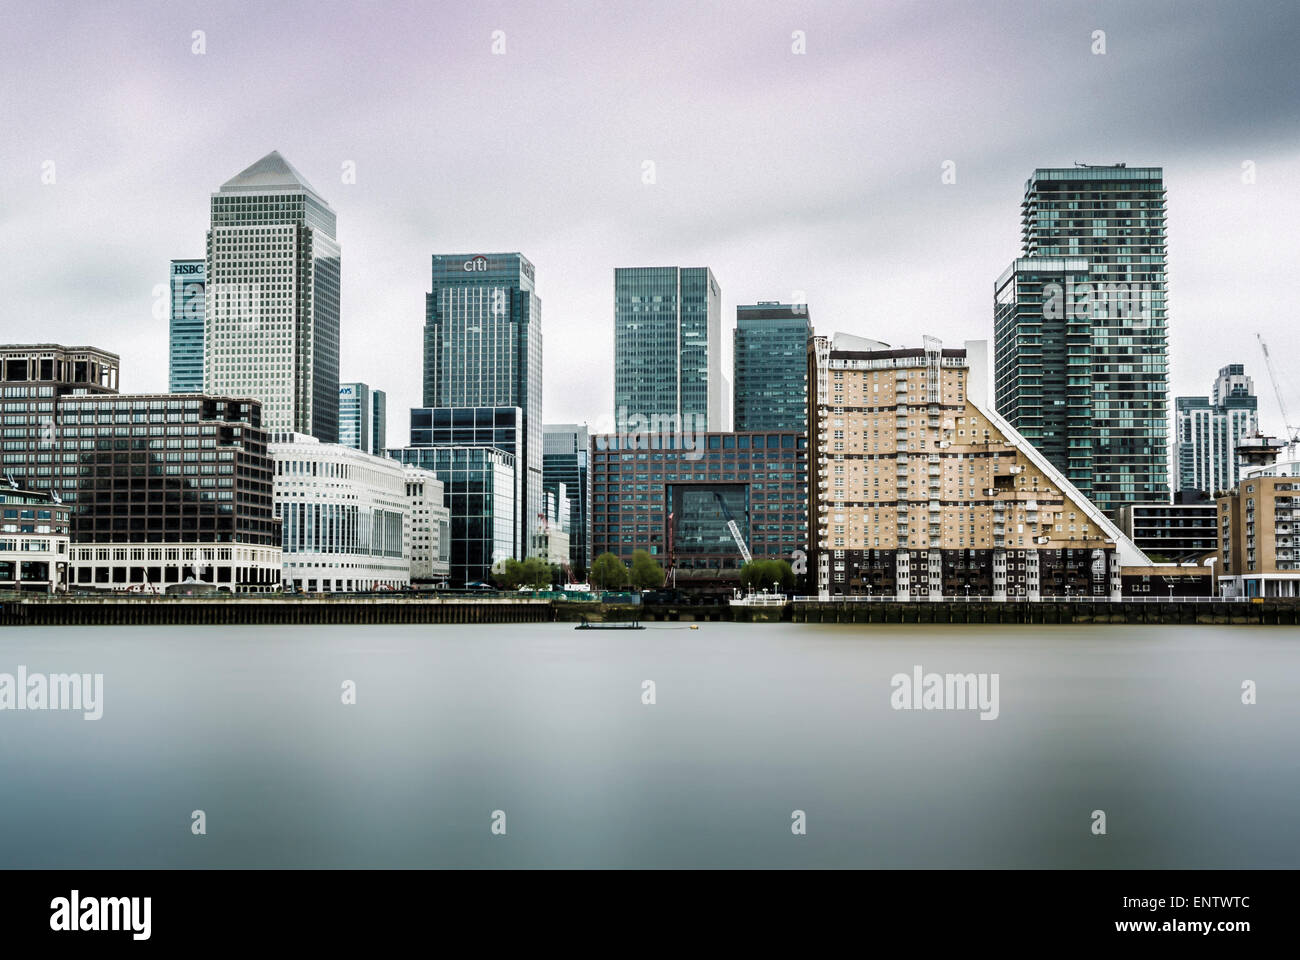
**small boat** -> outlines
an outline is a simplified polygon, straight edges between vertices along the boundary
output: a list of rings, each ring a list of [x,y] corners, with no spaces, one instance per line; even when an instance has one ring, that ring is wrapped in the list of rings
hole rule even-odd
[[[586,629],[597,630],[640,630],[647,629],[636,621],[626,622],[589,622],[584,617],[581,622],[574,628],[580,630]]]

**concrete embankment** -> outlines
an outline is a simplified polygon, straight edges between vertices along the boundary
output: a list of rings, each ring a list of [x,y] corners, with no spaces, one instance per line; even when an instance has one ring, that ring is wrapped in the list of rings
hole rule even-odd
[[[559,602],[544,598],[308,597],[163,598],[159,597],[42,597],[0,599],[0,626],[118,625],[377,624],[451,624],[610,621],[679,622],[916,623],[1031,624],[1189,624],[1300,625],[1300,604],[1284,600],[1257,602],[992,602],[794,601],[781,606],[731,606],[727,604],[644,605],[590,602]]]
[[[536,599],[348,598],[119,598],[55,598],[0,601],[0,626],[73,625],[237,625],[260,624],[452,624],[549,622],[554,619],[554,608],[549,601]]]

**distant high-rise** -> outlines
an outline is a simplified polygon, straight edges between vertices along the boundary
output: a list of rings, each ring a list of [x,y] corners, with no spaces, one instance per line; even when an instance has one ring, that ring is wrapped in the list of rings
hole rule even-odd
[[[694,431],[715,430],[723,418],[721,358],[721,301],[718,283],[708,267],[638,267],[615,268],[615,422],[626,423],[629,418],[672,418],[672,422]]]
[[[760,302],[754,305],[738,305],[733,354],[734,385],[733,426],[734,431],[777,430],[807,431],[807,342],[813,333],[806,305]]]
[[[1210,397],[1176,397],[1176,443],[1173,463],[1175,492],[1198,490],[1212,497],[1235,488],[1240,478],[1240,465],[1236,449],[1243,439],[1258,433],[1257,400],[1251,378],[1245,374],[1243,364],[1230,364],[1220,369]]]
[[[383,391],[377,390],[362,382],[349,382],[339,384],[339,444],[377,456],[386,456],[386,396]]]
[[[590,439],[587,426],[576,424],[545,424],[544,432],[543,478],[546,489],[556,491],[562,486],[570,503],[570,563],[574,570],[587,570],[593,558],[591,552],[592,533],[591,522],[591,505],[592,483],[590,469]]]
[[[377,456],[386,456],[386,392],[381,390],[371,390],[371,453]]]
[[[1037,169],[1027,182],[1022,207],[1023,253],[995,283],[996,402],[998,411],[1052,461],[1078,489],[1113,518],[1124,502],[1168,501],[1168,451],[1165,199],[1162,169],[1153,167],[1117,166]]]
[[[172,260],[170,266],[169,377],[169,392],[176,393],[202,392],[203,388],[204,363],[205,289],[205,260]]]
[[[523,417],[522,442],[516,452],[519,476],[522,532],[518,547],[522,551],[542,509],[542,357],[541,302],[535,292],[534,264],[517,253],[435,255],[432,259],[432,290],[426,297],[423,400],[425,407],[519,407]]]
[[[327,203],[278,152],[272,152],[221,186],[211,199],[211,226],[207,236],[204,389],[210,393],[259,399],[263,405],[263,422],[268,432],[300,432],[330,443],[338,440],[340,249],[336,239],[336,215]]]

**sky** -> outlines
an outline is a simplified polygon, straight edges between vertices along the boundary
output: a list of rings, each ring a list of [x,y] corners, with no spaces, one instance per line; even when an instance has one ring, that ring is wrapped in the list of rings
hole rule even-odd
[[[1088,163],[1163,166],[1168,196],[1171,395],[1208,394],[1218,366],[1241,361],[1255,380],[1265,430],[1283,429],[1255,334],[1269,341],[1293,420],[1300,420],[1300,358],[1295,334],[1300,286],[1300,5],[1293,2],[966,2],[551,2],[78,3],[1,1],[0,38],[0,341],[92,344],[121,354],[124,392],[167,389],[166,278],[170,259],[203,256],[211,192],[271,150],[279,150],[335,208],[342,251],[341,377],[389,391],[389,445],[405,443],[408,407],[420,405],[422,324],[432,253],[522,251],[536,266],[544,333],[544,421],[593,422],[612,413],[613,271],[616,266],[711,266],[722,289],[726,373],[736,304],[805,298],[818,333],[845,331],[907,346],[929,333],[951,344],[992,337],[992,283],[1020,252],[1019,204],[1033,168]]]

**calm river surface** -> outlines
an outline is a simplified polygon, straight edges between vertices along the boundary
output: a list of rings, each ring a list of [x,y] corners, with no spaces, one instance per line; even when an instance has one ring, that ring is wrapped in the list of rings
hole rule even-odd
[[[74,712],[0,710],[0,867],[425,867],[1300,867],[1300,631],[1295,628],[704,624],[697,631],[663,623],[638,632],[575,632],[571,625],[296,627],[0,628],[0,673],[103,673],[103,717],[93,722]],[[998,717],[990,721],[969,710],[894,710],[891,677],[923,672],[998,674]],[[1258,684],[1257,704],[1242,704],[1242,682]],[[206,813],[206,836],[190,832],[195,809]],[[1105,811],[1106,835],[1092,834],[1093,810]],[[796,809],[806,816],[807,835],[791,833]],[[505,813],[505,836],[491,832],[494,810]],[[355,682],[356,704],[342,704],[344,681]],[[654,681],[654,704],[642,703],[645,680]]]

